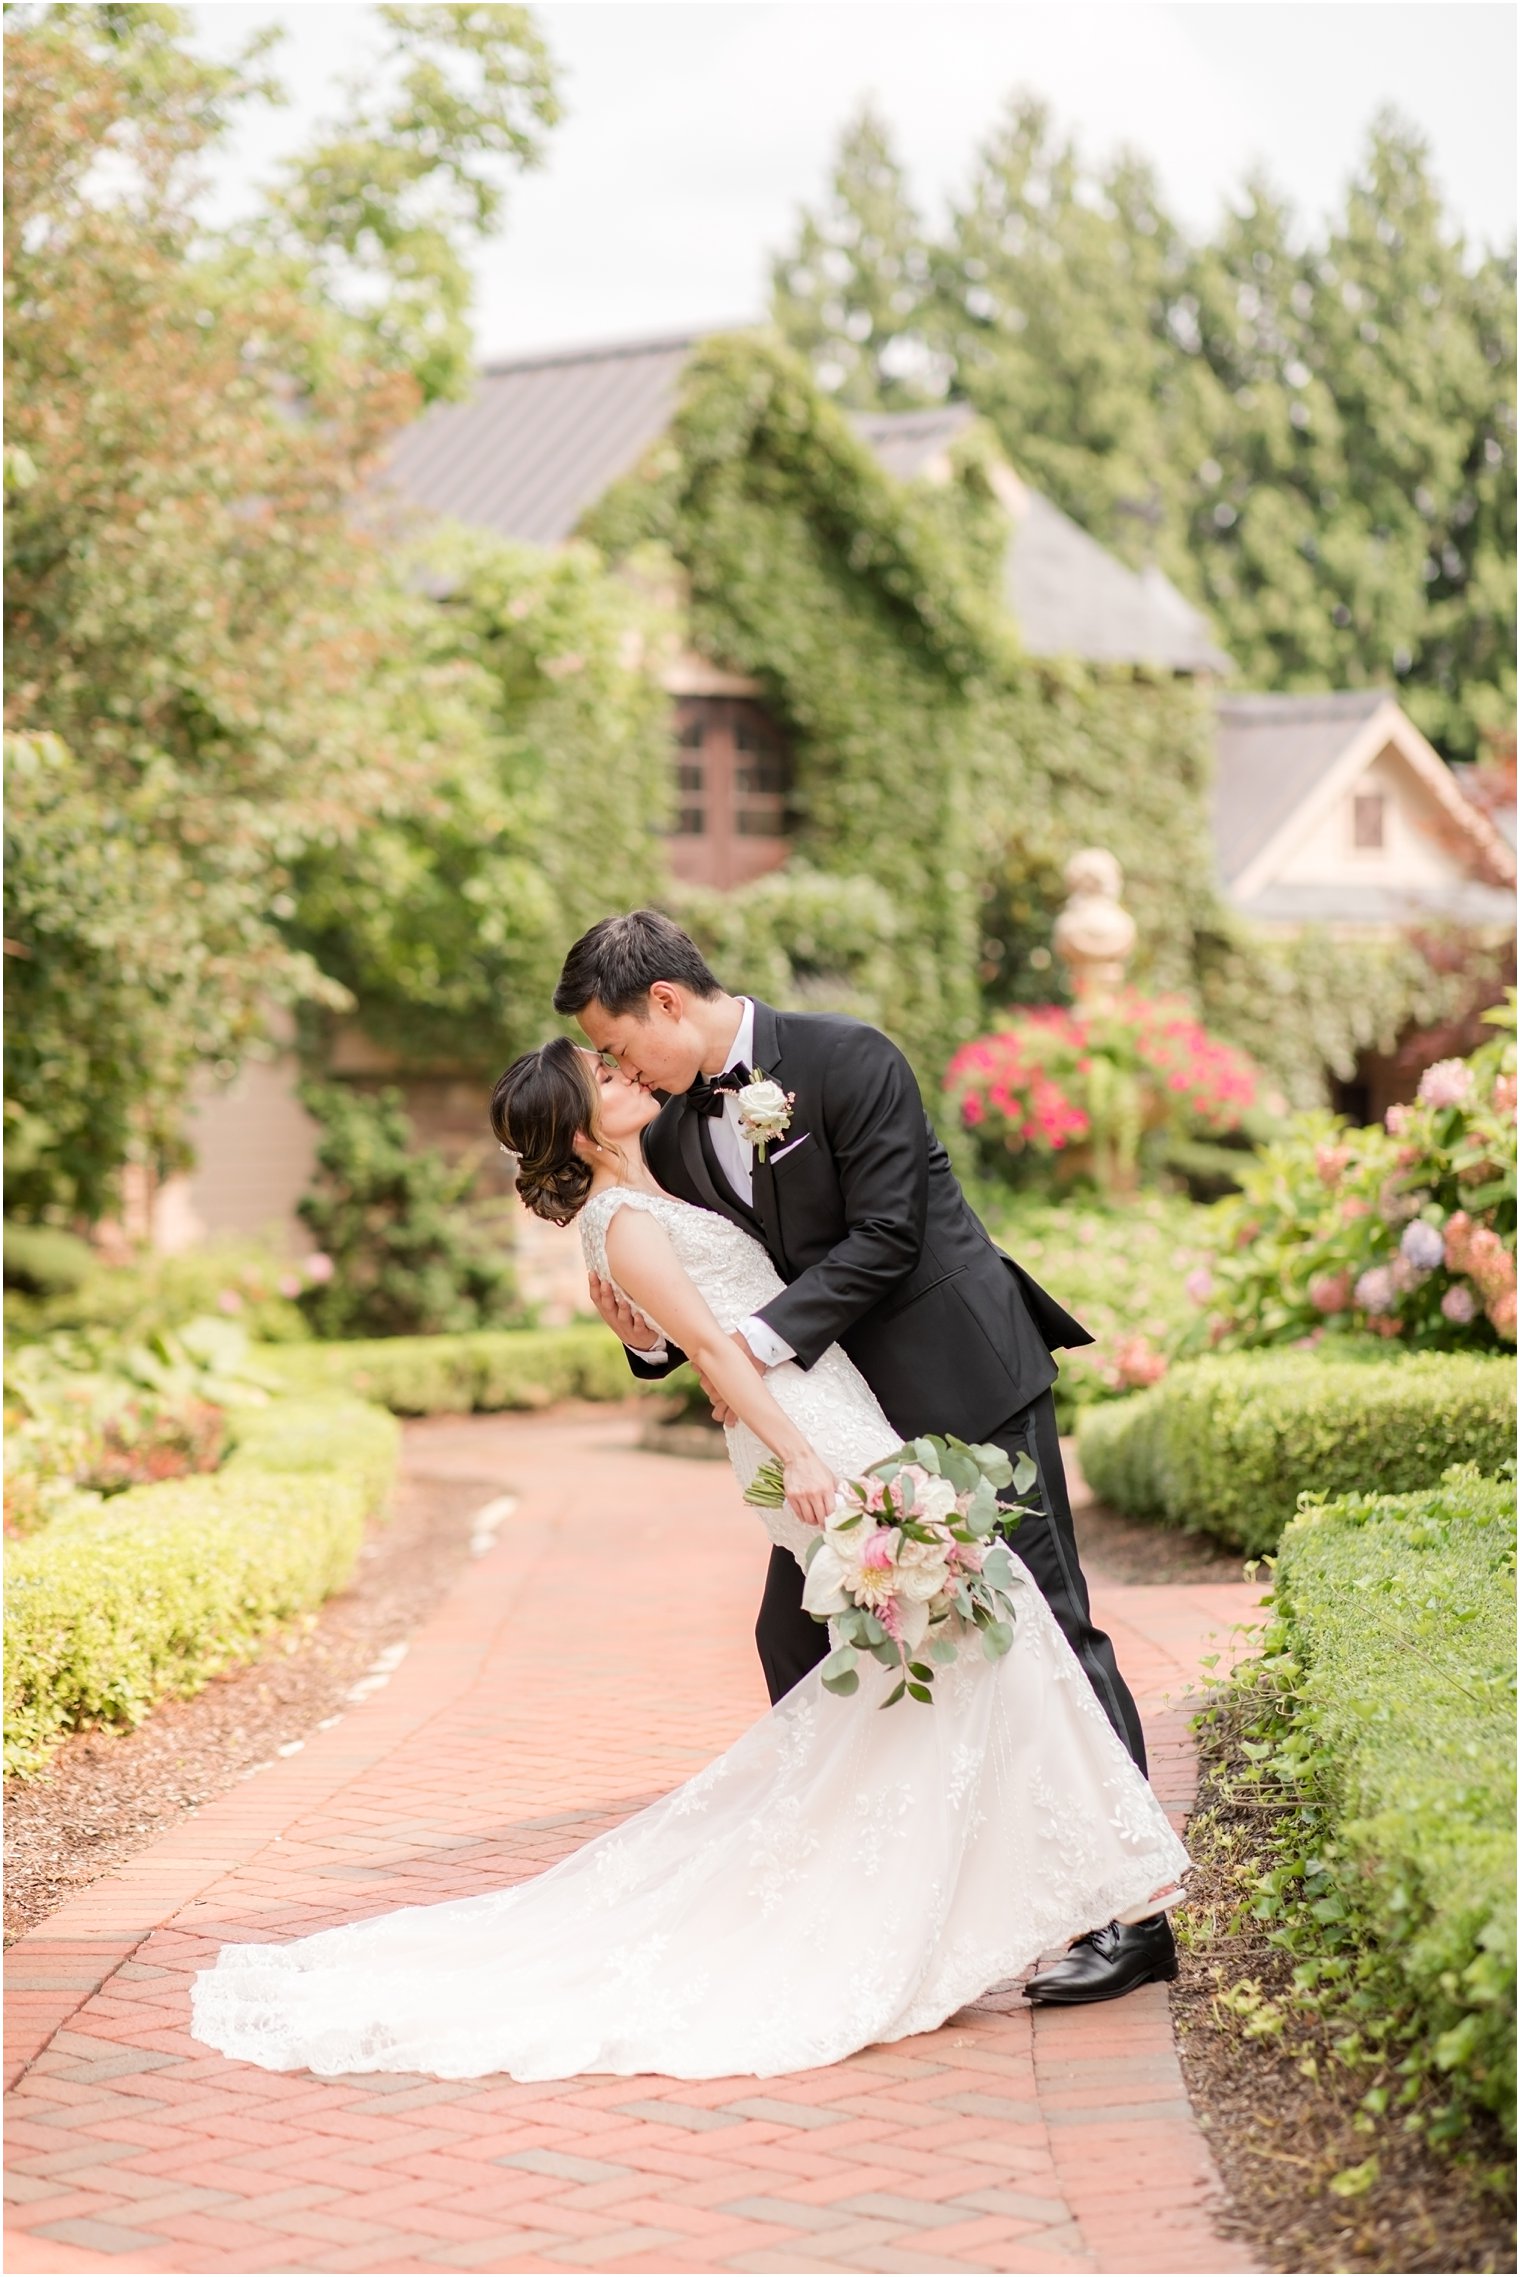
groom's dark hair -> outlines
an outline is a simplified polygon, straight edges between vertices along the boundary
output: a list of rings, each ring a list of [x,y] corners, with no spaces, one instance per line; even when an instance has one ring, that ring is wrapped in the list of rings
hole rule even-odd
[[[723,991],[695,943],[681,928],[656,910],[643,909],[601,920],[578,939],[567,954],[553,1000],[555,1012],[575,1016],[593,999],[615,1016],[638,1011],[656,981],[679,983],[701,998],[713,998]]]

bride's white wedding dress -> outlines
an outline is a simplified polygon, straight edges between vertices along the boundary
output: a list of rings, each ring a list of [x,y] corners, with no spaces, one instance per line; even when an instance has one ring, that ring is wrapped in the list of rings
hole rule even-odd
[[[830,2063],[865,2045],[923,2032],[1065,1940],[1140,1905],[1187,1870],[1186,1852],[1113,1731],[1034,1583],[1016,1559],[1018,1618],[1012,1651],[990,1663],[975,1640],[936,1680],[934,1705],[878,1706],[892,1679],[873,1663],[853,1697],[823,1691],[816,1671],[696,1778],[535,1878],[484,1896],[391,1912],[283,1945],[228,1945],[194,1985],[192,2033],[224,2054],[270,2068],[332,2074],[403,2070],[460,2079],[499,2072],[527,2081],[584,2074],[773,2075]],[[593,1196],[580,1218],[588,1264],[607,1274],[606,1226],[619,1205],[651,1210],[725,1329],[754,1313],[782,1287],[762,1246],[728,1220],[667,1197],[620,1189]],[[807,1371],[788,1363],[767,1377],[773,1394],[840,1476],[857,1473],[900,1443],[864,1380],[838,1347]],[[758,1513],[774,1539],[801,1553],[813,1532],[785,1510]],[[734,1468],[747,1483],[766,1452],[742,1425],[728,1436]]]

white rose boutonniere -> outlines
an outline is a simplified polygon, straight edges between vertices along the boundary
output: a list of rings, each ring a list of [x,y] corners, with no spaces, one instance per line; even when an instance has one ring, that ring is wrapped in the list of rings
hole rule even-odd
[[[787,1132],[796,1095],[784,1091],[780,1084],[765,1077],[762,1069],[755,1069],[753,1080],[741,1087],[737,1094],[738,1122],[741,1135],[755,1147],[760,1161],[765,1161],[767,1147]]]

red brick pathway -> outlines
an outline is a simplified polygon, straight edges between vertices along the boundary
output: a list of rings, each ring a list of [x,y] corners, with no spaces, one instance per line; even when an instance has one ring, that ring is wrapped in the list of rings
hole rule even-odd
[[[409,1460],[434,1472],[498,1476],[520,1505],[420,1632],[391,1681],[297,1753],[252,1777],[65,1907],[9,1955],[9,2254],[11,2271],[1093,2271],[1234,2271],[1255,2265],[1217,2230],[1218,2181],[1186,2101],[1161,1988],[1095,2010],[1032,2015],[1013,1989],[995,1991],[936,2032],[783,2081],[591,2078],[541,2086],[384,2076],[326,2081],[229,2064],[187,2034],[188,1980],[227,1937],[298,1934],[385,1907],[470,1894],[534,1871],[701,1765],[765,1706],[749,1634],[767,1550],[722,1466],[634,1452],[634,1420],[605,1415],[422,1423],[408,1431]],[[1186,1709],[1172,1705],[1255,1602],[1253,1589],[1216,1585],[1103,1588],[1100,1606],[1148,1719],[1159,1791],[1180,1812],[1192,1792]],[[613,1606],[618,1624],[567,1658],[556,1643],[568,1600]]]

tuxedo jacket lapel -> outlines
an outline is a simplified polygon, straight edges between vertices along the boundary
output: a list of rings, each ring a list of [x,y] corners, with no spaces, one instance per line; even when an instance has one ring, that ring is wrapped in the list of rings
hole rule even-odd
[[[701,1118],[687,1109],[683,1102],[678,1130],[678,1140],[683,1167],[699,1206],[719,1212],[749,1233],[756,1230],[754,1213],[746,1211],[736,1197],[716,1179],[702,1143]]]
[[[763,1228],[767,1250],[778,1267],[782,1269],[784,1256],[776,1182],[769,1158],[763,1163],[756,1148],[752,1168],[752,1187],[755,1209]],[[768,1079],[775,1076],[783,1057],[777,1014],[773,1008],[755,999],[754,1022],[754,1068]],[[768,1158],[775,1148],[766,1148]]]

